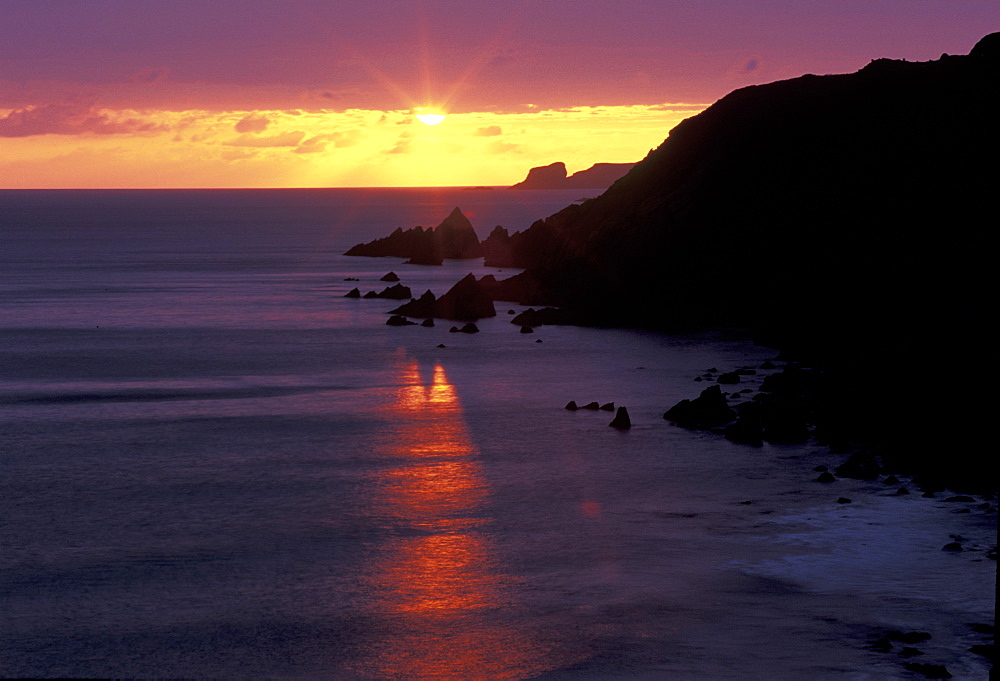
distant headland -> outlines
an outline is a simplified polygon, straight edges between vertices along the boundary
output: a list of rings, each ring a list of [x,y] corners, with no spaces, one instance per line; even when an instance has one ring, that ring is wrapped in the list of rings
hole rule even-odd
[[[635,163],[597,163],[587,169],[569,175],[564,162],[556,162],[545,166],[535,167],[531,169],[524,180],[511,186],[510,189],[606,189],[631,170]]]

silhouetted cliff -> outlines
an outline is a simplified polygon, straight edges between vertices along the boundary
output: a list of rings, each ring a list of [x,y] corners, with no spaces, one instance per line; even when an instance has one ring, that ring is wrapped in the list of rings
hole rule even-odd
[[[510,187],[512,189],[606,189],[623,176],[636,164],[632,163],[598,163],[585,170],[580,171],[568,176],[565,164],[561,162],[556,162],[546,166],[531,168],[525,180]]]
[[[567,208],[514,235],[497,234],[491,249],[506,256],[506,264],[529,268],[523,302],[559,304],[585,323],[673,328],[708,325],[748,326],[769,342],[832,367],[841,382],[830,390],[842,400],[854,389],[851,405],[856,425],[884,431],[886,427],[913,428],[922,423],[903,414],[901,402],[930,424],[982,418],[960,369],[936,371],[934,386],[949,397],[922,395],[930,362],[977,353],[983,317],[992,306],[991,252],[985,237],[997,224],[1000,99],[1000,33],[981,40],[969,56],[947,56],[920,64],[879,58],[854,74],[803,77],[737,90],[675,128],[664,143],[598,198]],[[865,376],[879,380],[892,395],[860,386]]]

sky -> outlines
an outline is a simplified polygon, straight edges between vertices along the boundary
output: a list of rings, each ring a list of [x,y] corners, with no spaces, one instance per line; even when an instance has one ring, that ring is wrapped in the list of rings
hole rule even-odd
[[[598,162],[635,162],[663,141],[672,127],[736,88],[804,75],[853,72],[877,57],[927,61],[945,54],[966,54],[983,35],[1000,30],[1000,0],[553,0],[473,2],[453,0],[0,0],[0,188],[298,187],[507,185],[522,180],[529,168],[563,160],[572,173]],[[426,125],[417,115],[445,114],[439,125]]]

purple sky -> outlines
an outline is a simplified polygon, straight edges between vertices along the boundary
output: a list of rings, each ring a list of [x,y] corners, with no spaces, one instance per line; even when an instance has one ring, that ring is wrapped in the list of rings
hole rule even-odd
[[[482,3],[457,0],[0,0],[0,187],[201,187],[467,185],[514,183],[532,167],[562,160],[574,172],[597,162],[633,162],[661,143],[673,126],[736,88],[814,73],[852,73],[878,57],[927,61],[946,53],[965,55],[982,36],[1000,30],[1000,0],[530,0]],[[422,113],[448,113],[436,126],[423,125]]]
[[[943,52],[966,53],[982,35],[1000,29],[1000,3],[996,0],[701,0],[695,3],[664,0],[546,0],[484,3],[450,0],[383,2],[348,0],[5,0],[0,7],[0,108],[18,108],[84,96],[109,106],[194,106],[217,107],[303,106],[311,96],[316,106],[386,108],[399,105],[385,80],[409,91],[429,78],[438,99],[460,85],[455,110],[511,110],[530,102],[546,107],[712,101],[737,86],[809,73],[854,71],[875,57],[933,60]]]

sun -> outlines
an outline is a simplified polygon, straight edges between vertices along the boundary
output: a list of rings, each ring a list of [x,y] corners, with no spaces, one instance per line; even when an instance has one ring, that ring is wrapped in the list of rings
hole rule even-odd
[[[415,109],[415,118],[426,125],[431,126],[436,126],[443,122],[447,118],[447,114],[426,112],[423,108]]]

